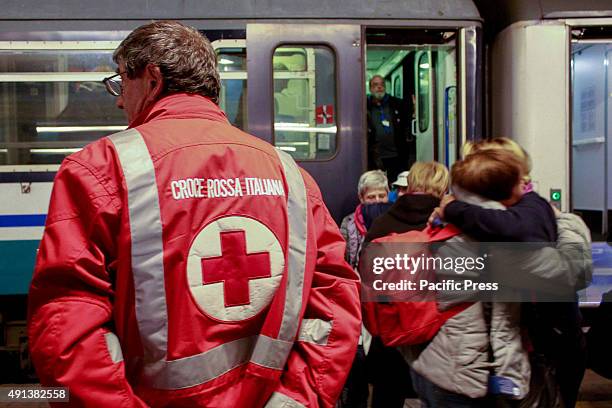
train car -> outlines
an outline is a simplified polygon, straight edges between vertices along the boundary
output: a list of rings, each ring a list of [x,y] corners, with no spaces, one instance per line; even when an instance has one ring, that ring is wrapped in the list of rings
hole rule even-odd
[[[598,306],[602,293],[612,289],[612,249],[606,241],[610,241],[610,217],[612,206],[612,70],[612,10],[610,2],[594,0],[575,2],[552,0],[525,1],[517,1],[477,2],[487,26],[486,52],[488,56],[488,107],[487,134],[493,136],[507,136],[516,140],[528,150],[532,157],[534,186],[541,195],[548,198],[564,211],[571,211],[581,216],[590,228],[593,240],[594,277],[593,284],[581,296],[583,306]]]
[[[326,203],[337,222],[355,207],[357,179],[366,168],[366,106],[367,80],[374,75],[384,76],[390,94],[403,98],[411,107],[412,132],[417,141],[419,160],[438,160],[451,165],[463,140],[481,137],[481,67],[482,21],[472,0],[423,0],[371,2],[365,0],[293,2],[275,0],[230,2],[207,1],[166,3],[141,0],[97,2],[93,1],[26,1],[4,2],[0,30],[0,192],[0,322],[4,322],[5,337],[0,337],[0,351],[18,351],[24,342],[25,298],[31,278],[36,250],[42,234],[54,175],[63,158],[92,141],[125,128],[127,122],[99,81],[115,71],[111,53],[130,30],[153,19],[178,19],[199,29],[210,39],[217,52],[222,81],[221,105],[232,123],[292,154],[318,181]]]

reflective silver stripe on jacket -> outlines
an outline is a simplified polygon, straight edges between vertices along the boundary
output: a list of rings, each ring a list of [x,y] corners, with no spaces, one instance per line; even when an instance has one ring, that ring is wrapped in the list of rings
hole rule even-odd
[[[274,339],[264,335],[259,335],[252,354],[250,361],[261,366],[279,370],[283,368],[294,343],[293,341],[285,341],[278,339]]]
[[[275,149],[281,161],[288,186],[288,259],[287,266],[288,272],[284,307],[278,339],[274,339],[266,336],[259,336],[251,360],[254,363],[265,367],[282,370],[287,360],[297,335],[303,292],[307,235],[307,202],[304,181],[297,165],[290,155],[277,149]]]
[[[332,329],[332,321],[325,321],[321,319],[303,319],[301,325],[298,335],[298,341],[311,343],[323,346],[327,345],[328,339]]]
[[[143,138],[137,130],[131,129],[109,137],[117,151],[127,187],[129,219],[131,235],[132,262],[135,290],[136,317],[144,349],[143,385],[161,389],[180,389],[202,384],[250,361],[259,365],[279,370],[283,369],[296,337],[302,304],[307,234],[307,202],[304,182],[297,166],[291,157],[285,153],[278,152],[283,166],[288,186],[288,212],[289,224],[288,273],[283,314],[278,339],[261,335],[242,338],[219,346],[202,353],[175,360],[167,360],[167,310],[164,277],[162,227],[158,191],[152,159]]]
[[[251,336],[223,344],[202,353],[175,360],[168,360],[164,359],[144,365],[144,379],[147,386],[159,389],[173,390],[192,387],[214,379],[248,362],[255,342],[258,336]]]
[[[157,184],[152,160],[147,147],[140,133],[134,128],[109,136],[117,151],[122,168],[127,188],[131,241],[131,258],[135,289],[135,310],[145,354],[148,361],[157,361],[165,358],[167,349],[167,310],[164,278],[162,228]]]
[[[289,190],[288,195],[288,223],[289,231],[288,272],[287,290],[285,300],[285,306],[279,335],[279,339],[294,342],[299,326],[299,315],[302,304],[302,296],[304,281],[304,276],[307,236],[307,204],[306,191],[303,178],[296,163],[290,155],[275,148],[282,163]]]
[[[274,392],[271,397],[268,401],[264,408],[305,408],[305,406],[292,398],[286,395],[279,392]]]
[[[123,361],[122,351],[118,337],[112,332],[106,332],[104,336],[107,348],[110,356],[113,363],[117,363]]]

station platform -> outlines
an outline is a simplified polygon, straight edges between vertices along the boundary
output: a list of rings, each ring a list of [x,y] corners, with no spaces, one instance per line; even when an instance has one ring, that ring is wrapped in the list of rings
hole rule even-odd
[[[579,401],[575,408],[612,408],[612,381],[602,377],[590,370],[587,370],[581,388],[579,395]],[[10,403],[0,403],[0,407],[21,408],[48,408],[49,404],[42,402],[12,402]],[[417,400],[406,400],[404,408],[420,408],[422,404]],[[24,386],[24,384],[1,384],[0,388],[9,388],[12,386]],[[32,384],[33,388],[39,384]]]

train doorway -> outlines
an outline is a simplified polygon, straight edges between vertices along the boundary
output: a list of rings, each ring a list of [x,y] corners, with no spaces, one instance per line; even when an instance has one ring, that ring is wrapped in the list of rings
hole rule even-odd
[[[612,164],[612,149],[610,145],[612,133],[612,38],[584,38],[590,33],[575,29],[575,33],[583,37],[572,42],[571,55],[572,96],[571,153],[572,160],[571,177],[571,199],[573,211],[579,213],[590,228],[594,240],[609,240],[610,226],[610,210],[612,206],[612,179],[609,174]]]
[[[393,153],[393,147],[385,146],[384,136],[391,131],[400,132],[401,136],[395,135],[395,142],[399,137],[409,142],[402,147],[409,149],[408,153],[397,152],[400,156],[407,157],[406,170],[415,160],[422,161],[436,160],[450,167],[457,158],[458,137],[457,130],[457,31],[423,30],[396,28],[366,28],[365,66],[365,75],[367,99],[368,165],[372,169],[381,164],[380,158]],[[374,77],[383,78],[387,97],[403,108],[389,112],[393,118],[390,124],[384,110],[381,116],[382,105],[370,85]],[[394,117],[399,113],[404,117]]]

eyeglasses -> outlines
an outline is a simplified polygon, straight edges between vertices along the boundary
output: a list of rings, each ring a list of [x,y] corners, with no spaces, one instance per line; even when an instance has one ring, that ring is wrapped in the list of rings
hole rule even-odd
[[[105,78],[102,81],[105,86],[106,90],[112,95],[116,97],[121,96],[123,90],[120,76],[126,72],[124,71]],[[119,77],[118,80],[114,78]]]

